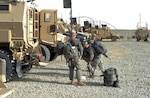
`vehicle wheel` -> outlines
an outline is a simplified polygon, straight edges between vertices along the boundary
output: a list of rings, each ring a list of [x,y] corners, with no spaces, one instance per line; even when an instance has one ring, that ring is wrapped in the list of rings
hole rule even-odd
[[[102,41],[102,38],[99,38],[98,41]]]
[[[114,41],[116,41],[118,39],[114,36],[112,36],[111,40]]]
[[[13,73],[13,67],[11,63],[11,58],[8,52],[4,51],[5,50],[0,50],[0,58],[7,60],[6,61],[6,82],[10,81],[11,79],[12,81],[12,75],[13,77],[12,71]]]
[[[49,49],[44,45],[40,45],[43,56],[44,60],[47,62],[49,62],[50,58],[50,54],[51,56]]]
[[[141,40],[140,37],[137,37],[137,41],[140,41]]]
[[[148,41],[147,36],[144,40],[144,41]]]

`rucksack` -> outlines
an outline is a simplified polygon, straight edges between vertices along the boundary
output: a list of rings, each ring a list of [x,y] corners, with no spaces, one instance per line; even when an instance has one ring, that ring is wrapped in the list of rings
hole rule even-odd
[[[66,59],[66,61],[67,61],[72,58],[75,58],[76,57],[78,53],[77,54],[78,51],[76,46],[72,46],[70,42],[66,42],[64,46],[63,53],[63,54]]]
[[[103,46],[100,42],[96,41],[93,43],[92,42],[92,46],[97,54],[106,54],[107,50],[104,45]]]
[[[104,79],[104,86],[110,86],[115,87],[119,87],[118,83],[119,83],[117,69],[115,68],[110,68],[106,69],[103,73]]]
[[[57,44],[56,52],[57,51],[56,53],[58,53],[55,55],[59,56],[57,55],[62,55],[63,53],[64,48],[65,44],[66,43],[61,42]]]

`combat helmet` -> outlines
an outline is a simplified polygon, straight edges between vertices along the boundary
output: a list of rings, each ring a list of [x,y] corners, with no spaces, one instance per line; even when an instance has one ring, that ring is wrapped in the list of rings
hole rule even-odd
[[[94,33],[92,33],[92,37],[96,37],[96,34]]]

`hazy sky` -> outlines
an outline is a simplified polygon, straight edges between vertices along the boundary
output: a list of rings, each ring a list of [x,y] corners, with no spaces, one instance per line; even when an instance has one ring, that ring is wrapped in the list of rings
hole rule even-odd
[[[112,25],[118,29],[136,29],[137,27],[137,22],[141,21],[142,22],[147,22],[148,24],[148,28],[150,28],[150,4],[148,1],[150,0],[72,0],[72,3],[73,17],[86,16],[90,17],[94,20],[99,21],[103,21],[108,23]],[[35,2],[39,7],[41,9],[57,9],[58,11],[58,17],[61,17],[69,20],[69,13],[70,9],[67,9],[63,8],[63,0],[35,0]]]

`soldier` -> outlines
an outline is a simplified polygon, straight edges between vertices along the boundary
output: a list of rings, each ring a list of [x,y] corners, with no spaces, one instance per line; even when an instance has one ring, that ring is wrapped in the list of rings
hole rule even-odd
[[[69,77],[71,81],[71,84],[76,84],[76,83],[81,86],[85,86],[86,84],[81,81],[81,70],[79,62],[79,59],[82,57],[83,53],[83,47],[79,39],[76,38],[76,33],[74,32],[71,33],[71,38],[68,40],[72,46],[73,47],[74,47],[76,54],[75,52],[75,56],[74,56],[70,59],[68,61],[69,70],[70,72]],[[78,81],[75,80],[73,76],[74,76],[74,70],[76,67],[76,77]]]
[[[95,70],[98,65],[101,70],[103,74],[103,70],[102,65],[100,60],[101,56],[101,54],[98,54],[92,46],[93,45],[91,45],[87,42],[85,42],[84,45],[84,56],[86,57],[84,57],[86,60],[88,64],[87,63],[88,67],[89,72],[90,70],[89,74],[90,72],[90,77],[94,77],[95,73]],[[93,68],[90,68],[90,64],[92,67]]]
[[[93,44],[96,39],[96,34],[94,33],[92,33],[91,37],[88,41],[88,42],[90,45]]]

